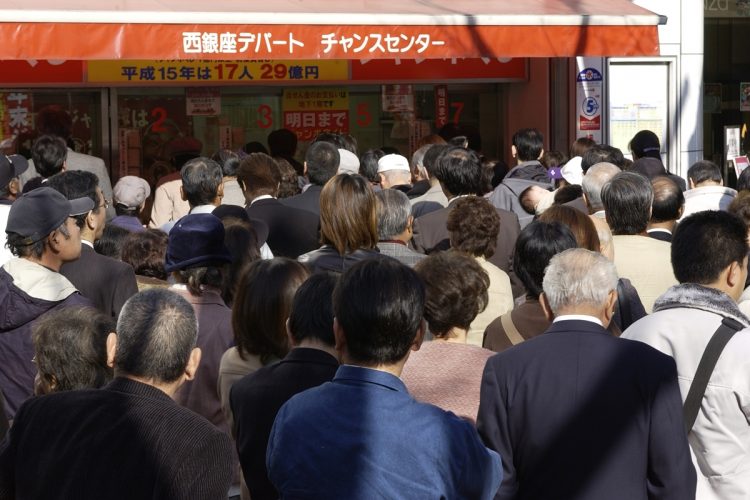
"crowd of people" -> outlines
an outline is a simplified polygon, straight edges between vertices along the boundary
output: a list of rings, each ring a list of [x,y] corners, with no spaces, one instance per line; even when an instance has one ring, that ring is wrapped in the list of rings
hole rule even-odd
[[[641,130],[630,142],[631,161],[619,149],[582,138],[566,152],[547,151],[537,129],[517,130],[512,139],[513,166],[484,157],[477,137],[452,126],[422,139],[410,159],[390,147],[360,152],[353,137],[325,132],[312,141],[298,162],[296,136],[288,130],[273,131],[267,141],[203,157],[199,141],[183,137],[168,145],[164,161],[174,169],[157,180],[125,175],[112,186],[102,160],[69,150],[70,118],[63,108],[52,106],[39,111],[31,157],[0,155],[0,351],[0,388],[3,399],[0,453],[0,498],[54,498],[273,499],[277,498],[738,499],[750,496],[750,301],[747,264],[750,215],[750,170],[739,178],[737,190],[725,187],[719,167],[705,160],[690,166],[686,181],[664,169],[657,135]]]

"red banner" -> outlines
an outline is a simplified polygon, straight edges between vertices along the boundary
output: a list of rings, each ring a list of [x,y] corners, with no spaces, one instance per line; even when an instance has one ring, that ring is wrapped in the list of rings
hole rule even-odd
[[[635,25],[514,25],[502,26],[480,25],[409,26],[327,25],[266,25],[67,23],[0,23],[0,59],[61,59],[65,60],[170,59],[252,60],[259,59],[424,59],[495,57],[645,56],[659,55],[658,27]]]
[[[2,60],[0,64],[2,68],[2,75],[0,79],[2,85],[46,83],[66,83],[75,84],[84,82],[83,62],[79,60],[56,61],[38,60],[23,61],[19,60]]]
[[[523,58],[497,59],[489,58],[475,58],[471,59],[451,58],[431,60],[415,59],[352,61],[351,81],[371,81],[375,82],[392,81],[429,81],[462,80],[513,81],[527,80],[527,60]]]

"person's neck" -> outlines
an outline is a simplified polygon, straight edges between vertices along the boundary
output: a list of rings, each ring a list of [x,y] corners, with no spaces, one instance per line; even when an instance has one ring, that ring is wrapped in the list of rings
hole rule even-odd
[[[674,231],[674,227],[676,226],[676,220],[671,221],[657,222],[650,222],[647,229],[664,229],[669,231],[670,233]]]
[[[444,341],[442,342],[461,344],[466,344],[468,331],[466,329],[462,329],[458,327],[453,327],[445,336],[438,338],[436,336],[435,340]]]
[[[145,378],[132,375],[119,373],[115,372],[115,376],[126,378],[155,388],[160,390],[166,394],[171,398],[174,399],[176,393],[183,383],[182,376],[177,381],[171,382],[166,382],[158,381],[152,378]]]
[[[301,341],[292,347],[295,348],[303,348],[316,349],[325,352],[329,354],[338,360],[339,356],[334,346],[330,346],[318,339],[312,338],[306,338]]]
[[[81,232],[81,238],[82,242],[84,240],[92,244],[96,241],[96,237],[94,232],[86,229]]]
[[[429,182],[431,187],[434,187],[439,185],[440,184],[439,180],[435,177],[434,176],[429,178]]]
[[[50,270],[55,272],[59,272],[61,267],[64,262],[54,253],[49,250],[50,249],[47,249],[46,248],[40,259],[34,256],[30,256],[22,257],[24,259],[37,264]]]
[[[400,378],[404,366],[411,352],[410,350],[409,353],[402,360],[389,364],[375,364],[373,365],[365,364],[351,360],[346,353],[342,353],[341,360],[342,364],[346,364],[380,371],[388,373]]]
[[[721,187],[724,185],[720,182],[719,182],[707,180],[698,184],[694,184],[692,188],[714,187]]]

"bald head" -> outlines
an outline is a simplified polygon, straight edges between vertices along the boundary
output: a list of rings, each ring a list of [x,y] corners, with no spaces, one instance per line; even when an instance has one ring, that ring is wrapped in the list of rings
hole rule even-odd
[[[660,176],[651,180],[654,194],[652,205],[652,212],[651,221],[657,223],[675,221],[681,217],[683,210],[685,201],[683,193],[677,184],[668,177]]]
[[[621,172],[621,169],[612,163],[604,162],[600,162],[590,167],[583,178],[582,187],[586,203],[589,208],[590,214],[605,209],[601,200],[601,193],[602,187],[616,175]]]

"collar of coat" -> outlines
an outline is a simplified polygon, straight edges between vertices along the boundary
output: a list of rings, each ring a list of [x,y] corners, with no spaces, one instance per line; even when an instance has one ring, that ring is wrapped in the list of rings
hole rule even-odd
[[[692,283],[685,283],[670,287],[667,291],[656,300],[653,308],[653,312],[676,308],[687,308],[698,309],[732,318],[739,322],[745,327],[750,326],[750,320],[739,309],[735,301],[725,293],[715,289]]]

